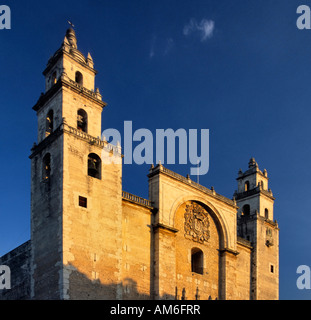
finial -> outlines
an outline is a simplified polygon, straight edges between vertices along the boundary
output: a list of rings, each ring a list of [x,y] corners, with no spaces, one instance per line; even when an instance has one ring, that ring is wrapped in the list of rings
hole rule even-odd
[[[69,21],[67,21],[69,25],[71,25],[72,28],[74,28],[74,26],[72,22],[68,20]]]
[[[235,206],[236,204],[236,198],[237,197],[233,196],[232,200],[234,204]]]
[[[197,286],[196,291],[195,298],[196,300],[200,300],[199,290]]]
[[[91,60],[92,61],[93,61],[92,57],[90,53],[91,52],[88,52],[87,57],[87,59]]]
[[[254,160],[256,159],[252,157],[249,162],[249,168],[256,167],[258,167],[258,165],[256,161]]]
[[[72,48],[77,49],[77,41],[75,32],[73,28],[69,28],[66,33],[66,37],[69,43]]]
[[[88,52],[86,61],[87,65],[88,65],[93,68],[94,67],[94,63],[90,53]]]

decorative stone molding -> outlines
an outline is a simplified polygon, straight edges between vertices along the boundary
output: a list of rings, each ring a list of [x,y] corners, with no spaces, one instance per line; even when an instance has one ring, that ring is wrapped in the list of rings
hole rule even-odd
[[[207,243],[210,237],[209,224],[208,214],[204,208],[198,204],[192,202],[192,205],[186,205],[184,216],[185,220],[184,225],[185,237],[191,239],[196,242],[203,243],[201,244]]]

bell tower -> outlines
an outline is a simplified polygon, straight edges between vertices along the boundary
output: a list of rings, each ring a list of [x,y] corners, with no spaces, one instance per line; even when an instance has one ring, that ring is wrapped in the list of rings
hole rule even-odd
[[[238,190],[233,194],[238,206],[237,221],[237,235],[249,241],[253,247],[251,255],[251,299],[278,299],[278,283],[279,263],[278,258],[279,254],[279,230],[277,222],[274,218],[273,208],[275,199],[272,192],[268,187],[268,174],[266,169],[261,171],[255,159],[251,158],[248,165],[248,169],[244,172],[240,169],[238,175]]]
[[[60,49],[49,59],[47,66],[43,73],[45,77],[45,92],[33,108],[37,112],[38,118],[38,143],[45,139],[52,129],[56,129],[65,118],[69,126],[76,128],[94,137],[101,137],[101,115],[102,109],[107,105],[103,101],[98,89],[95,90],[95,76],[97,72],[94,68],[94,62],[89,52],[86,59],[77,48],[77,41],[74,29],[71,28],[67,30],[66,35]],[[57,98],[63,100],[55,102],[55,93],[58,93]],[[60,95],[58,91],[61,86],[61,92],[66,94]],[[77,112],[73,117],[73,110]],[[77,105],[79,105],[79,109],[75,110]],[[52,102],[54,107],[49,107]],[[77,128],[77,121],[79,122]]]
[[[96,285],[96,280],[101,279],[104,283],[103,276],[115,283],[119,283],[120,273],[119,269],[120,261],[118,251],[121,246],[122,185],[121,151],[119,146],[114,146],[101,139],[101,115],[106,103],[102,101],[102,97],[95,85],[95,76],[97,72],[94,68],[94,63],[90,53],[85,57],[78,49],[75,31],[69,28],[60,47],[50,59],[43,73],[45,77],[45,90],[33,108],[37,113],[38,123],[38,142],[33,145],[31,157],[31,236],[32,250],[31,273],[31,298],[36,299],[92,299],[90,294],[104,299],[115,298],[116,288],[103,288]],[[92,286],[92,290],[82,290],[78,288]],[[111,243],[110,238],[117,239]]]

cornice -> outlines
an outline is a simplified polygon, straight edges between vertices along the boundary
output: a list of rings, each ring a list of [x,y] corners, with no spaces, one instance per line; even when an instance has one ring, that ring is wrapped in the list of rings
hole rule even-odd
[[[58,80],[57,83],[52,86],[46,93],[42,93],[37,102],[33,107],[32,109],[36,111],[39,111],[46,103],[48,101],[62,88],[64,87],[68,88],[74,92],[80,94],[94,103],[103,108],[107,105],[107,103],[101,100],[101,95],[97,92],[95,92],[91,91],[69,79],[66,75],[63,74]]]
[[[166,168],[161,164],[160,164],[155,167],[153,167],[149,170],[149,174],[147,175],[149,179],[156,175],[163,174],[179,181],[186,184],[187,185],[205,193],[211,196],[216,199],[221,201],[237,209],[238,207],[235,200],[232,200],[220,194],[216,193],[214,189],[209,189],[193,181],[188,177],[187,178],[172,171]]]

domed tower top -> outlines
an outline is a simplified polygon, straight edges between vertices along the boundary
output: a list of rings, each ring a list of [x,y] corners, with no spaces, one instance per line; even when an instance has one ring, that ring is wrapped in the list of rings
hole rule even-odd
[[[71,26],[66,31],[65,37],[60,47],[49,60],[46,68],[43,72],[43,74],[46,78],[46,92],[50,90],[58,80],[62,77],[74,82],[80,86],[85,88],[93,93],[98,92],[95,88],[95,76],[97,72],[94,68],[94,62],[89,52],[86,56],[78,50],[76,32]]]
[[[63,118],[66,118],[67,125],[76,128],[80,129],[90,135],[96,137],[101,136],[101,113],[103,108],[106,104],[102,99],[99,89],[95,87],[95,79],[96,73],[93,60],[89,52],[86,57],[77,48],[77,39],[75,31],[70,26],[67,30],[60,47],[49,60],[43,74],[45,77],[45,93],[42,93],[39,99],[33,108],[40,116],[38,128],[38,143],[42,142],[56,128],[60,126]],[[51,124],[46,126],[46,122]]]
[[[71,28],[67,29],[67,30],[65,38],[67,38],[68,42],[68,43],[72,48],[77,49],[77,40],[75,32],[73,28]]]
[[[255,158],[252,157],[250,160],[248,166],[249,164],[249,168],[258,168],[258,165],[256,161],[255,162]]]
[[[252,157],[249,161],[248,165],[248,169],[244,172],[240,169],[239,171],[237,181],[238,179],[238,189],[237,194],[241,194],[247,191],[258,189],[258,191],[263,190],[267,190],[268,192],[268,176],[267,171],[265,168],[262,172],[259,168],[258,164],[255,159],[255,158]]]

